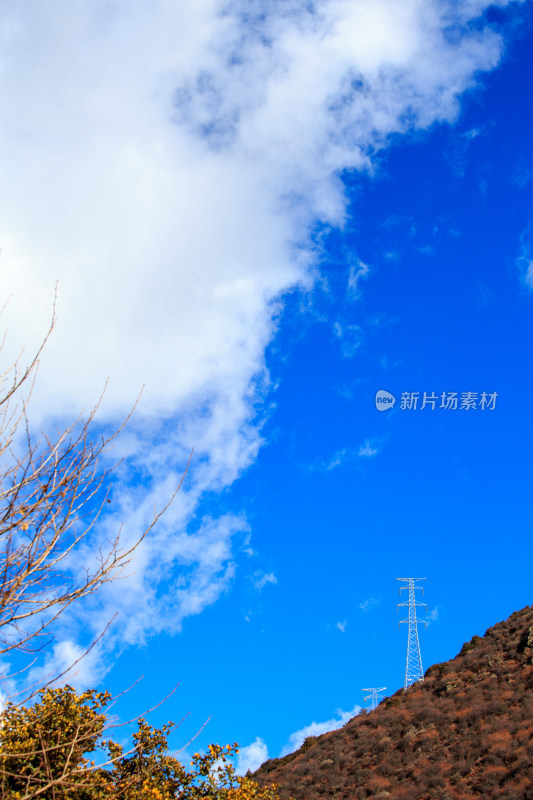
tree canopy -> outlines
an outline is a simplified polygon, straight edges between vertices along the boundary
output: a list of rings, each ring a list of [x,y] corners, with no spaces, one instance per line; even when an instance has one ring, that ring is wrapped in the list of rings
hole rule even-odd
[[[48,800],[139,800],[174,800],[277,800],[276,786],[260,787],[252,778],[237,776],[231,759],[239,751],[236,744],[223,746],[211,744],[205,754],[195,753],[188,767],[168,750],[168,734],[175,728],[171,721],[159,729],[153,727],[142,717],[137,722],[137,729],[133,735],[131,749],[125,752],[123,746],[108,736],[115,726],[109,722],[106,710],[112,700],[110,693],[90,690],[78,694],[71,686],[41,690],[37,701],[30,707],[8,704],[3,713],[3,725],[0,729],[0,797],[4,800],[28,800],[33,797]]]

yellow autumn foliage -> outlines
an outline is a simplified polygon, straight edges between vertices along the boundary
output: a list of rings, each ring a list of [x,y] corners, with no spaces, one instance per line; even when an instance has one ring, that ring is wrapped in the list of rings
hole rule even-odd
[[[159,729],[153,728],[141,717],[138,721],[131,748],[126,753],[121,745],[106,737],[109,727],[105,709],[112,699],[110,693],[91,690],[77,694],[71,686],[41,691],[37,701],[30,708],[8,704],[0,716],[0,800],[29,800],[35,798],[56,800],[145,800],[278,800],[277,787],[261,787],[250,778],[236,775],[231,759],[238,751],[238,745],[209,745],[207,754],[194,753],[189,770],[182,762],[168,753],[168,734],[174,727],[171,722]],[[96,751],[108,753],[99,765],[87,758]]]

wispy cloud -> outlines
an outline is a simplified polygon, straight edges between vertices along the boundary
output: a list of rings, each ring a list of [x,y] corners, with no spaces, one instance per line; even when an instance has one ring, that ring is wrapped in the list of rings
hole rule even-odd
[[[479,308],[487,308],[493,304],[496,298],[496,294],[487,286],[482,284],[475,289],[474,294],[474,300],[476,304]]]
[[[356,264],[351,264],[348,279],[348,293],[352,298],[356,298],[359,294],[358,285],[360,281],[368,276],[370,272],[370,267],[359,259]]]
[[[337,710],[336,717],[322,722],[314,722],[298,730],[291,735],[281,751],[280,756],[281,757],[297,750],[303,743],[306,738],[310,736],[318,736],[329,731],[339,729],[354,716],[360,712],[361,708],[359,705],[355,705],[353,709],[349,711]]]
[[[476,138],[482,134],[482,129],[476,128],[472,128],[462,134],[462,137],[467,140],[471,140],[475,138]]]
[[[524,283],[530,288],[533,289],[533,259],[529,260],[525,258],[521,260],[521,265]]]
[[[245,775],[248,770],[254,772],[263,763],[268,759],[268,748],[265,742],[261,738],[256,737],[255,741],[251,744],[241,748],[237,756],[236,771],[237,775]]]
[[[320,461],[311,466],[310,469],[318,469],[324,472],[329,472],[343,465],[355,462],[359,458],[367,458],[378,454],[379,450],[376,445],[372,444],[369,440],[365,440],[358,450],[346,448],[339,449],[329,458]]]
[[[360,446],[358,453],[358,457],[371,457],[375,455],[379,452],[377,447],[371,445],[371,444],[368,440],[364,440],[366,441]]]
[[[347,626],[347,622],[345,619],[344,621],[336,623],[336,627],[343,633],[345,632],[346,624]]]
[[[361,611],[366,612],[370,611],[374,608],[379,604],[379,599],[371,598],[359,603],[359,607]]]
[[[530,182],[533,177],[533,171],[530,165],[524,158],[520,158],[513,173],[513,181],[519,188],[523,188]]]
[[[263,573],[259,571],[253,576],[252,581],[255,588],[260,592],[267,584],[277,584],[277,578],[273,572],[267,573]]]
[[[363,343],[364,339],[364,334],[362,329],[359,325],[343,323],[336,321],[333,326],[333,330],[335,337],[339,340],[342,354],[344,358],[352,358]]]
[[[533,289],[533,225],[529,225],[522,233],[520,237],[520,252],[516,262],[523,282],[528,288]]]
[[[43,663],[29,671],[28,680],[30,685],[41,686],[61,676],[60,680],[69,684],[80,690],[96,686],[105,675],[107,670],[106,663],[106,642],[101,640],[88,652],[76,642],[68,639],[64,639],[55,643],[47,653]]]
[[[480,128],[472,128],[453,138],[450,148],[447,154],[447,160],[451,166],[458,175],[463,176],[465,173],[470,155],[470,149],[474,140],[483,135],[484,131]],[[419,249],[424,252],[422,248]]]
[[[331,458],[321,462],[320,468],[324,471],[328,472],[335,469],[343,464],[350,457],[349,453],[347,449],[341,449],[334,454]]]
[[[4,8],[0,82],[0,172],[0,235],[3,297],[13,296],[3,318],[10,334],[4,352],[7,361],[25,344],[31,353],[48,325],[54,284],[59,280],[58,322],[44,355],[30,410],[34,423],[44,427],[51,408],[57,421],[90,406],[111,376],[99,419],[111,426],[129,410],[142,384],[146,388],[130,428],[129,449],[112,515],[98,533],[95,548],[125,521],[124,540],[133,541],[176,485],[193,444],[196,454],[186,487],[166,517],[137,552],[130,576],[89,602],[83,622],[91,637],[118,607],[122,634],[114,639],[117,647],[140,642],[155,632],[179,630],[185,616],[198,613],[231,586],[246,524],[238,515],[205,516],[203,502],[232,483],[254,461],[261,446],[261,403],[270,389],[264,351],[276,331],[276,310],[285,291],[312,280],[317,257],[311,234],[316,223],[343,226],[348,202],[340,176],[345,169],[372,172],[374,162],[397,135],[457,118],[461,93],[473,86],[479,73],[498,64],[503,40],[480,20],[489,0],[468,3],[377,0],[373,3],[326,0],[316,5],[292,1],[268,4],[257,11],[246,0],[170,3],[166,1],[52,4],[36,0]],[[350,358],[361,344],[361,328],[340,319],[335,335]],[[353,272],[354,291],[367,272],[360,263]],[[63,643],[74,641],[66,629]]]

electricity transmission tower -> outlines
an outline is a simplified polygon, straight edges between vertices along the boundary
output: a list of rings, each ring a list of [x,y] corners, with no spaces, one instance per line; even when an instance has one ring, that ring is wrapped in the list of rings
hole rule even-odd
[[[370,710],[374,710],[378,705],[383,698],[379,696],[379,693],[385,691],[386,687],[379,688],[364,688],[363,691],[372,693],[364,698],[364,701],[371,700]]]
[[[400,621],[400,627],[402,623],[408,623],[408,637],[406,665],[404,689],[419,681],[423,681],[423,672],[421,654],[418,635],[418,623],[422,621],[427,628],[426,620],[417,620],[416,610],[417,606],[424,606],[427,614],[427,605],[416,600],[415,590],[421,590],[423,594],[423,588],[415,585],[415,581],[422,581],[426,578],[407,578],[401,579],[396,579],[408,584],[400,587],[400,596],[402,590],[407,589],[409,598],[407,602],[399,603],[398,606],[408,606],[408,618]]]

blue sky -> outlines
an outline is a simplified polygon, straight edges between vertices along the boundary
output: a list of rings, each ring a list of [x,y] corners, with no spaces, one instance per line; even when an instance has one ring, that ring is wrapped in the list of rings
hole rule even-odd
[[[531,601],[531,361],[533,282],[533,159],[528,102],[533,75],[530,4],[406,3],[402,12],[382,1],[370,12],[357,2],[276,7],[203,3],[177,11],[159,2],[148,15],[140,4],[105,13],[81,2],[68,16],[52,15],[42,30],[23,11],[5,11],[1,162],[12,203],[2,200],[2,254],[13,344],[36,342],[47,318],[55,278],[59,278],[58,325],[42,365],[33,414],[40,425],[91,404],[110,375],[101,423],[113,425],[146,383],[145,395],[118,451],[126,459],[114,488],[114,509],[99,536],[124,520],[127,541],[171,491],[193,446],[196,451],[181,495],[138,557],[134,575],[65,621],[43,669],[65,664],[117,609],[119,621],[78,671],[78,685],[101,685],[118,692],[142,675],[146,677],[120,703],[124,719],[159,701],[178,680],[181,687],[151,718],[155,724],[192,712],[171,743],[178,748],[210,717],[195,746],[239,741],[250,767],[288,750],[309,733],[325,731],[363,702],[362,686],[386,686],[390,694],[403,684],[406,631],[399,628],[397,576],[424,576],[429,627],[420,631],[424,667],[454,657],[463,642]],[[402,392],[498,392],[494,410],[400,409]],[[380,388],[396,395],[395,409],[379,414],[373,399]],[[134,59],[130,42],[144,42]]]

